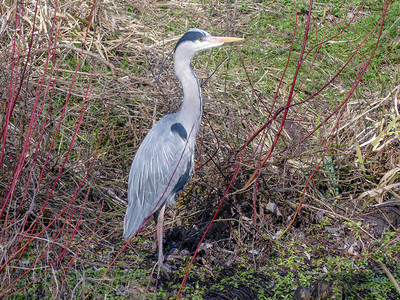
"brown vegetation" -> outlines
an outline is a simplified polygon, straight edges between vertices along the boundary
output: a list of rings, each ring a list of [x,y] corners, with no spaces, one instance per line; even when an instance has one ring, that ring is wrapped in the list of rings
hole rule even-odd
[[[298,24],[298,30],[292,43],[293,33],[278,26],[265,26],[268,34],[257,33],[253,21],[258,12],[271,10],[282,21],[286,5],[274,4],[269,8],[261,2],[139,2],[102,0],[95,3],[76,1],[26,3],[5,1],[0,5],[0,96],[1,151],[0,166],[1,216],[0,255],[1,297],[15,297],[33,294],[38,297],[74,297],[110,295],[124,297],[162,291],[176,296],[192,256],[194,260],[187,282],[189,289],[199,283],[204,289],[203,298],[226,299],[260,295],[245,285],[229,286],[225,292],[211,289],[210,285],[244,268],[253,268],[256,275],[265,278],[254,284],[265,288],[265,297],[273,297],[278,286],[271,284],[271,270],[262,268],[292,255],[283,248],[297,249],[322,278],[314,285],[314,293],[324,280],[323,273],[316,265],[327,256],[355,260],[367,259],[369,269],[386,274],[395,287],[390,295],[396,295],[399,253],[384,254],[386,249],[398,249],[400,224],[399,81],[398,55],[366,68],[375,55],[395,55],[392,49],[398,46],[400,32],[385,26],[381,37],[379,20],[368,29],[374,33],[356,32],[361,40],[348,39],[335,23],[350,24],[348,31],[354,30],[369,14],[384,15],[385,5],[349,7],[347,15],[336,18],[317,4],[311,17],[307,6],[297,8]],[[244,36],[247,41],[237,48],[229,46],[196,56],[193,67],[203,83],[204,115],[197,151],[198,167],[193,178],[179,198],[177,207],[169,211],[166,224],[166,250],[188,253],[188,259],[173,262],[178,269],[168,280],[163,276],[146,279],[155,261],[154,241],[155,229],[151,224],[127,246],[122,239],[122,221],[126,203],[126,181],[133,156],[145,134],[156,120],[179,107],[181,90],[173,72],[172,59],[168,56],[179,36],[187,29],[195,26],[216,33]],[[295,72],[308,20],[313,20],[299,73]],[[118,270],[130,275],[130,282],[116,281]],[[314,38],[318,22],[327,24],[318,40]],[[289,267],[275,270],[283,277],[294,270]],[[291,48],[294,48],[285,75],[283,71]],[[339,53],[328,49],[342,42]],[[100,270],[98,274],[85,275],[88,269]],[[215,216],[214,220],[200,246],[201,238]],[[138,270],[143,270],[141,277],[131,275]],[[305,285],[297,277],[296,286]]]

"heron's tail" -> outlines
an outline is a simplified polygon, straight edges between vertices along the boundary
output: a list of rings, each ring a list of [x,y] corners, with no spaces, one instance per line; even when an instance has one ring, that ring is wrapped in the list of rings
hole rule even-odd
[[[132,204],[128,206],[124,219],[123,234],[124,239],[129,239],[136,234],[137,234],[140,228],[145,221],[146,216],[141,216],[135,206],[137,205],[132,205]]]

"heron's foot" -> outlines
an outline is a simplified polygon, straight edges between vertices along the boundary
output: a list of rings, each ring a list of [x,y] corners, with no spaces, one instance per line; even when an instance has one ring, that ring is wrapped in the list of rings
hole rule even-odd
[[[160,262],[159,260],[158,264],[159,266],[166,275],[167,273],[167,277],[171,272],[172,274],[172,271],[176,269],[176,267],[172,265],[167,264],[163,262]]]
[[[159,262],[155,263],[148,277],[149,280],[153,277],[155,270],[158,269],[157,274],[157,278],[159,278],[161,277],[160,270],[162,270],[162,273],[167,277],[165,278],[170,279],[170,275],[172,272],[172,267],[169,265],[162,263],[164,262],[157,261]]]
[[[164,261],[173,261],[168,259],[168,256],[166,256],[162,255],[158,257],[158,261],[157,264],[162,270],[165,274],[171,273],[176,268],[175,266],[164,263]]]

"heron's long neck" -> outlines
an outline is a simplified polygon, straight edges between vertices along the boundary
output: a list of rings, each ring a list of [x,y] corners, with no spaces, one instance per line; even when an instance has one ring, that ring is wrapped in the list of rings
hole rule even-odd
[[[185,127],[191,129],[194,125],[194,133],[196,133],[200,124],[202,111],[202,98],[200,86],[198,79],[193,71],[190,67],[190,61],[191,57],[182,57],[179,59],[175,59],[175,72],[181,82],[183,88],[184,98],[179,112],[178,113],[180,118],[184,124]]]

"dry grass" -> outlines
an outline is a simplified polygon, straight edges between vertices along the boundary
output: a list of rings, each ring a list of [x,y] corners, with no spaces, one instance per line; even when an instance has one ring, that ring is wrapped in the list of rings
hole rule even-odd
[[[192,255],[226,191],[239,163],[239,171],[193,266],[194,274],[189,282],[208,282],[207,277],[218,278],[218,268],[235,269],[245,265],[261,272],[277,251],[280,257],[291,256],[277,247],[299,239],[299,245],[323,245],[331,255],[339,254],[375,260],[382,248],[397,244],[400,223],[399,144],[399,99],[398,56],[372,66],[342,110],[334,111],[346,98],[362,65],[361,57],[351,61],[347,69],[311,100],[302,103],[339,70],[361,40],[343,42],[339,37],[323,45],[317,57],[310,55],[304,61],[296,87],[297,91],[276,145],[274,141],[282,123],[282,114],[277,114],[268,130],[255,134],[271,117],[288,99],[299,50],[295,49],[287,74],[278,88],[290,46],[292,33],[280,25],[253,24],[255,19],[269,13],[280,23],[287,8],[281,4],[207,2],[165,2],[96,1],[91,20],[91,3],[79,1],[59,2],[53,27],[54,2],[40,2],[34,23],[35,4],[30,3],[23,9],[10,1],[1,3],[0,42],[0,115],[2,150],[0,189],[2,194],[1,239],[2,296],[34,294],[49,297],[82,297],[95,290],[95,297],[109,295],[125,297],[155,291],[175,294],[188,262],[183,262],[171,280],[159,279],[157,288],[145,280],[152,263],[154,227],[149,225],[122,254],[122,222],[126,201],[126,182],[132,157],[152,124],[163,115],[177,109],[182,92],[173,74],[172,59],[167,57],[180,35],[191,27],[203,28],[217,34],[245,36],[245,43],[238,45],[246,70],[242,66],[236,49],[226,46],[216,51],[197,55],[194,60],[194,69],[203,83],[204,117],[197,152],[199,168],[166,223],[166,249],[189,250]],[[393,55],[400,33],[386,26],[378,55]],[[317,5],[315,21],[329,23],[326,35],[338,29]],[[272,147],[273,152],[251,186],[243,187]],[[302,210],[286,233],[288,238],[277,242],[276,238],[289,226],[303,197]],[[370,14],[378,12],[367,7],[362,10],[350,32]],[[300,44],[307,13],[299,12],[299,31],[296,42]],[[350,21],[356,10],[350,6],[340,22]],[[130,283],[114,280],[120,271],[130,278]],[[371,54],[371,43],[360,51],[363,60]],[[110,276],[98,281],[115,257]],[[307,186],[307,181],[320,159],[321,165]],[[380,239],[388,233],[398,234],[385,243]],[[337,54],[332,50],[340,41],[344,45]],[[327,255],[318,251],[312,254],[316,260]],[[300,86],[310,66],[314,68],[305,82]],[[384,256],[379,260],[391,266],[392,258],[385,260]],[[155,80],[164,61],[159,83]],[[245,72],[255,85],[252,91]],[[243,150],[243,146],[254,135],[253,140]],[[317,44],[310,32],[311,45]],[[255,32],[263,25],[267,31]],[[15,31],[16,10],[19,15]],[[19,90],[18,97],[9,96]]]

